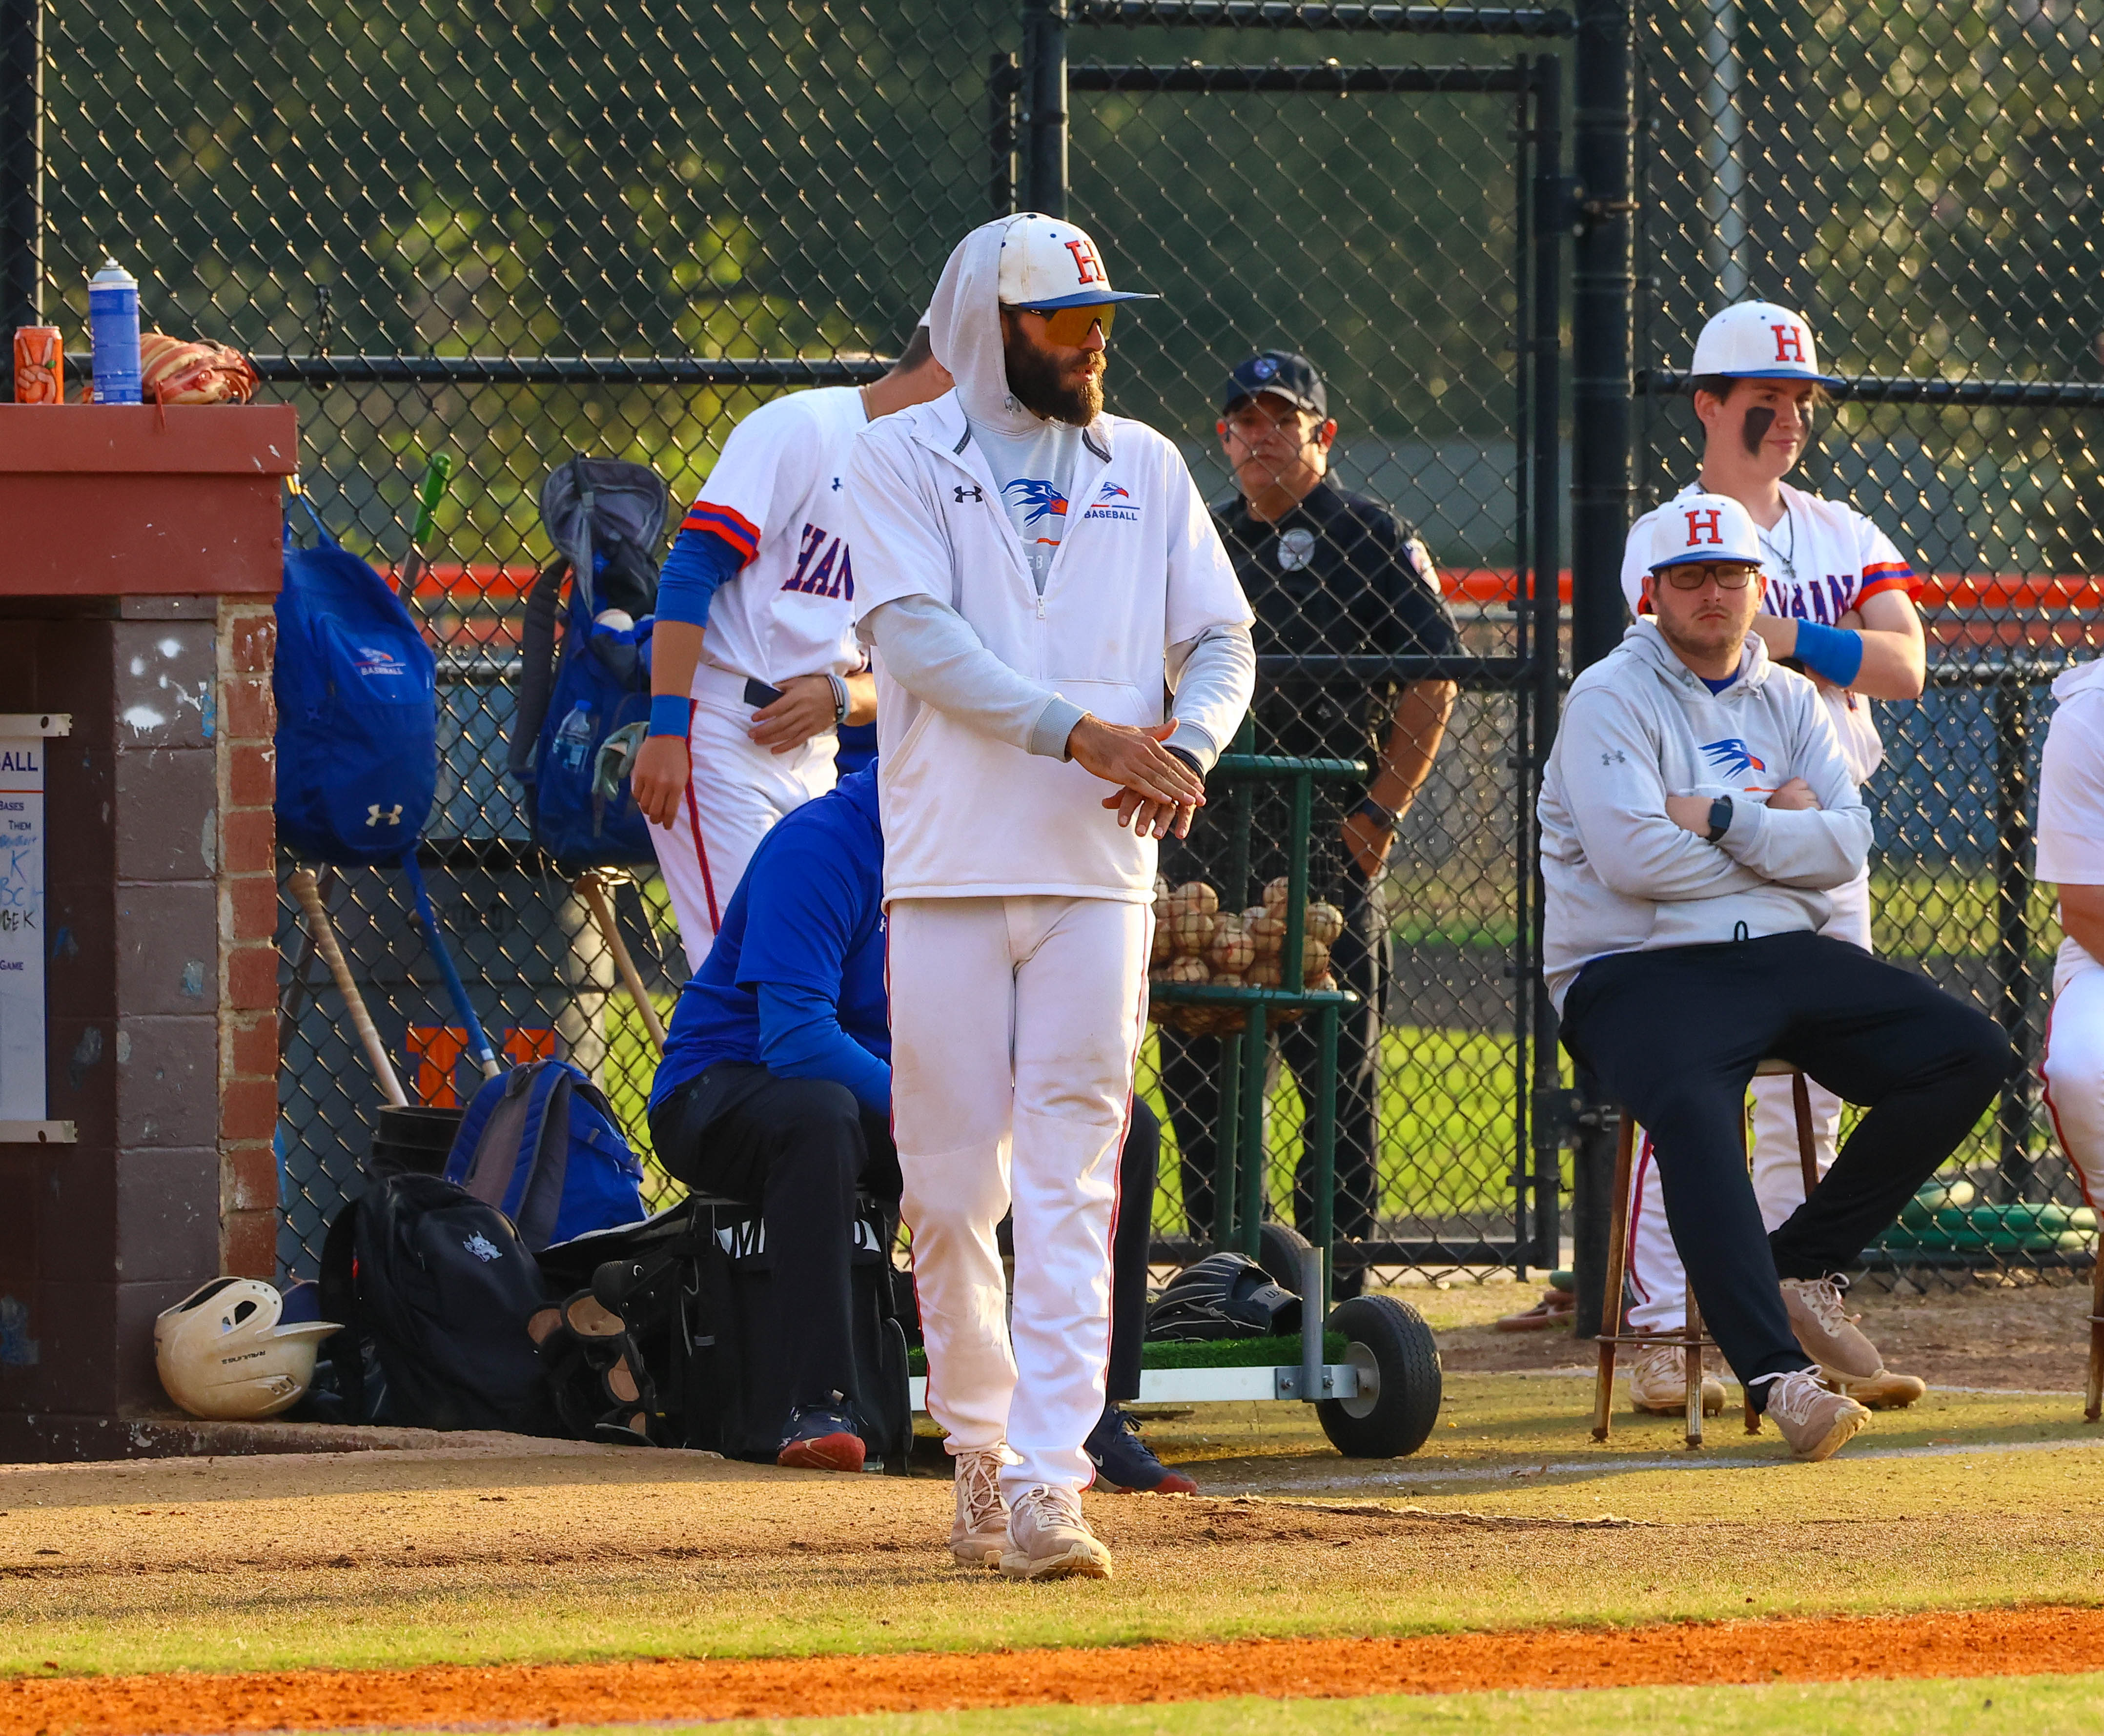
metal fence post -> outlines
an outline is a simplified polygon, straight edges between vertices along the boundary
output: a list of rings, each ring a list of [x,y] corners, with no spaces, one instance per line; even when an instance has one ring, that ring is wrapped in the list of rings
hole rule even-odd
[[[43,0],[0,0],[0,306],[7,325],[42,324],[42,118]]]
[[[1620,585],[1620,555],[1628,522],[1631,466],[1632,179],[1634,124],[1632,0],[1578,0],[1574,83],[1573,165],[1580,195],[1575,232],[1572,311],[1572,669],[1580,672],[1608,653],[1620,639],[1625,614]],[[1574,1145],[1574,1258],[1580,1283],[1576,1331],[1587,1337],[1597,1332],[1602,1316],[1613,1133],[1599,1116],[1582,1117]]]
[[[990,56],[988,71],[988,139],[991,160],[990,199],[992,216],[1001,218],[1014,211],[1017,99],[1022,79],[1014,52],[1001,50]]]
[[[1022,123],[1026,156],[1024,188],[1027,208],[1059,218],[1066,217],[1068,205],[1068,89],[1067,18],[1065,0],[1025,0],[1023,16]]]
[[[2037,1063],[2030,1019],[2035,996],[2030,918],[2031,832],[2029,797],[2030,687],[2022,672],[2012,666],[1994,689],[1995,730],[1996,940],[1994,957],[1998,1015],[2008,1033],[2017,1061],[2014,1077],[2004,1087],[1997,1109],[1998,1154],[1994,1192],[1997,1203],[2016,1203],[2042,1196],[2038,1192],[2029,1145]]]

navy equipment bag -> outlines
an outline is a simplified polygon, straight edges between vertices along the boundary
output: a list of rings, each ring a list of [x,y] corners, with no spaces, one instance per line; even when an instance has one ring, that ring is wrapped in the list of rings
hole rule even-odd
[[[439,1429],[496,1429],[534,1435],[559,1432],[544,1374],[526,1322],[546,1300],[541,1269],[506,1216],[438,1176],[410,1174],[386,1178],[344,1207],[329,1229],[321,1262],[320,1301],[345,1329],[323,1343],[341,1417],[352,1421]]]
[[[564,1060],[527,1063],[481,1085],[466,1113],[447,1163],[446,1177],[514,1221],[526,1246],[536,1252],[585,1234],[638,1222],[646,1216],[640,1192],[644,1167],[620,1130],[605,1097],[580,1069]]]
[[[669,512],[669,496],[661,479],[647,466],[579,457],[552,472],[542,492],[541,514],[558,553],[540,573],[529,595],[521,639],[521,676],[507,757],[508,770],[522,785],[534,839],[564,869],[655,864],[648,827],[622,775],[599,776],[602,747],[619,730],[640,737],[650,708],[649,648],[658,577],[656,548]]]
[[[421,835],[433,803],[437,780],[435,658],[401,600],[372,568],[337,544],[301,495],[319,536],[314,547],[296,547],[286,526],[283,587],[276,605],[278,640],[273,683],[277,708],[275,810],[279,841],[302,859],[345,867],[401,861]]]

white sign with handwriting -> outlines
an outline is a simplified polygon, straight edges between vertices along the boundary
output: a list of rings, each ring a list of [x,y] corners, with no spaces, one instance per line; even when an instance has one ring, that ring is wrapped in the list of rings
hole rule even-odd
[[[47,744],[42,738],[0,734],[0,1122],[42,1122],[47,1113],[44,881],[44,770]]]

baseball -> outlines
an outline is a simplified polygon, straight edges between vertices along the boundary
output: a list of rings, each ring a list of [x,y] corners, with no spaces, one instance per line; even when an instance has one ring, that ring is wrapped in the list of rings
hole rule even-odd
[[[1169,910],[1172,918],[1199,913],[1210,917],[1219,910],[1219,901],[1217,891],[1206,882],[1193,881],[1175,886],[1168,895]]]
[[[1304,983],[1310,983],[1329,972],[1330,950],[1327,945],[1314,938],[1312,934],[1304,937],[1302,977]]]
[[[633,630],[635,624],[634,618],[626,611],[617,609],[608,609],[598,614],[594,618],[595,625],[613,631],[624,632]]]
[[[1218,918],[1210,912],[1188,911],[1173,917],[1170,923],[1175,952],[1180,956],[1196,958],[1203,954],[1212,940]]]
[[[1323,975],[1308,983],[1304,986],[1312,990],[1334,993],[1339,987],[1334,975],[1326,972]]]
[[[1198,957],[1186,956],[1175,958],[1170,965],[1165,975],[1165,980],[1172,984],[1201,984],[1209,981],[1209,972],[1205,962]]]
[[[1153,930],[1150,955],[1150,966],[1158,967],[1166,963],[1175,954],[1175,942],[1173,932],[1167,922],[1157,920]]]
[[[1286,926],[1282,917],[1267,910],[1263,910],[1246,926],[1255,957],[1276,959],[1282,950]]]
[[[1332,945],[1340,935],[1344,924],[1343,912],[1335,905],[1325,902],[1311,902],[1305,911],[1305,930],[1308,936],[1326,945]]]
[[[1241,919],[1232,915],[1219,917],[1206,957],[1217,972],[1240,973],[1253,962],[1257,953],[1255,944]]]
[[[1274,912],[1282,913],[1287,903],[1290,891],[1290,881],[1286,877],[1280,877],[1269,881],[1264,888],[1264,900],[1266,908]]]
[[[1231,971],[1216,971],[1210,978],[1212,986],[1231,987],[1240,987],[1245,984],[1244,977],[1239,973]]]
[[[1275,954],[1268,957],[1259,957],[1244,972],[1244,982],[1249,987],[1274,988],[1282,987],[1282,974],[1278,959]]]

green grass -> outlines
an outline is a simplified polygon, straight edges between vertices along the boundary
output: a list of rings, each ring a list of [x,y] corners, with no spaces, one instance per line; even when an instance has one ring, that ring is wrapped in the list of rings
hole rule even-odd
[[[1262,1698],[1108,1707],[1049,1707],[950,1713],[710,1723],[705,1729],[724,1736],[1411,1736],[1427,1730],[1453,1736],[1627,1736],[1638,1731],[1698,1731],[1705,1736],[1773,1736],[1776,1731],[1848,1731],[1851,1736],[2088,1736],[2097,1729],[2104,1675],[1997,1676],[1975,1680],[1506,1692],[1290,1701]],[[650,1725],[666,1736],[699,1736],[703,1726]],[[616,1736],[611,1728],[577,1736]]]

